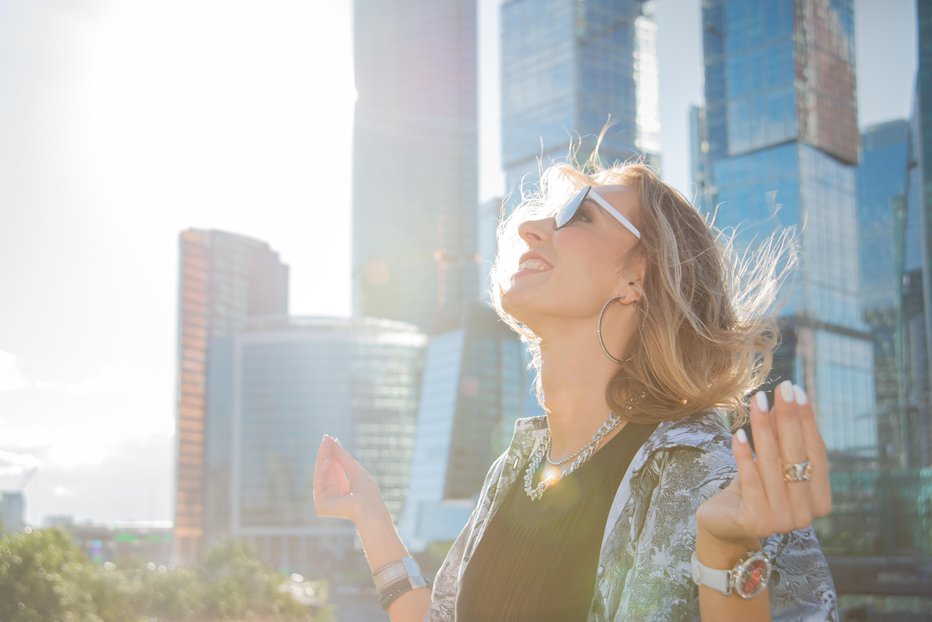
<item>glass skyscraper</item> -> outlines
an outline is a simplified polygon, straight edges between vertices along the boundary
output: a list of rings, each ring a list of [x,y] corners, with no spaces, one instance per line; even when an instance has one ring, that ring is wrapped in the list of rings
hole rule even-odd
[[[509,204],[514,204],[524,175],[530,187],[536,186],[539,157],[545,166],[551,160],[566,157],[571,138],[582,138],[581,156],[587,157],[610,114],[613,123],[599,151],[607,162],[643,155],[656,162],[659,157],[658,77],[652,2],[639,0],[506,0],[501,5],[502,160],[506,175],[506,193],[513,193]]]
[[[217,339],[209,398],[219,408],[211,419],[210,444],[207,459],[214,496],[208,523],[209,539],[231,538],[247,542],[267,563],[284,572],[308,572],[353,555],[353,526],[344,520],[316,517],[313,504],[313,475],[316,453],[324,432],[335,436],[376,479],[394,517],[398,518],[407,489],[426,336],[414,326],[387,320],[271,316],[256,319],[234,337]]]
[[[477,242],[478,193],[477,2],[468,0],[354,0],[355,83],[358,95],[355,111],[353,166],[353,307],[355,316],[388,318],[408,322],[430,332],[438,314],[459,313],[478,297]]]
[[[878,444],[884,463],[893,466],[906,466],[908,439],[901,386],[904,372],[899,356],[904,347],[901,310],[905,233],[905,212],[909,158],[909,123],[903,119],[867,127],[862,133],[862,154],[857,176],[862,314],[870,329],[873,342],[875,381],[878,411]]]
[[[240,235],[216,230],[187,229],[179,234],[180,258],[179,262],[176,403],[177,408],[176,431],[177,440],[174,530],[175,556],[178,563],[191,564],[202,549],[207,501],[205,463],[209,401],[207,397],[210,371],[211,342],[215,338],[229,336],[244,327],[248,318],[268,314],[286,314],[288,309],[288,268],[266,243]]]
[[[776,226],[799,226],[803,260],[785,284],[786,304],[783,308],[783,341],[775,363],[774,380],[790,379],[806,386],[817,406],[821,429],[830,451],[871,459],[877,452],[877,427],[872,346],[868,327],[861,315],[855,170],[859,149],[855,84],[853,0],[767,1],[708,0],[702,4],[706,111],[705,119],[709,181],[706,210],[715,205],[718,228],[737,228],[736,244],[744,248],[769,235]]]
[[[831,475],[834,504],[832,515],[822,521],[823,545],[833,561],[841,584],[856,592],[871,580],[864,572],[864,557],[844,560],[844,556],[875,555],[884,560],[871,562],[875,574],[888,573],[901,577],[922,576],[923,559],[932,552],[929,525],[932,508],[928,501],[932,482],[932,470],[923,467],[922,458],[928,437],[928,417],[925,327],[922,294],[922,265],[919,188],[914,125],[905,120],[895,120],[864,128],[861,137],[861,159],[857,172],[862,316],[869,327],[873,343],[880,468],[849,468],[835,463]],[[924,591],[915,585],[897,589],[919,595]],[[898,567],[891,559],[910,560]],[[896,605],[888,601],[891,619]]]

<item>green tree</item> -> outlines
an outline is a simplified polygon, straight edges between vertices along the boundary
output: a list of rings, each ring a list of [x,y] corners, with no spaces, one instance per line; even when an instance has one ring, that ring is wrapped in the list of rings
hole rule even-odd
[[[230,542],[212,547],[199,567],[171,569],[150,564],[137,568],[119,569],[110,563],[96,567],[64,531],[54,528],[0,537],[0,622],[136,622],[143,619],[164,622],[332,622],[330,606],[320,605],[313,612],[296,600],[285,588],[288,580],[272,571],[244,546]],[[326,583],[315,586],[326,601]]]
[[[124,622],[132,619],[125,594],[110,588],[99,572],[65,532],[58,529],[44,529],[30,532],[13,534],[0,539],[0,620],[7,622]]]
[[[200,567],[200,573],[205,589],[205,605],[208,616],[223,620],[236,620],[254,616],[261,616],[276,620],[311,620],[309,612],[282,589],[286,579],[270,569],[244,545],[234,542],[225,542],[216,545],[209,550]]]
[[[196,572],[183,568],[169,570],[154,567],[143,568],[134,572],[126,571],[130,575],[133,587],[131,601],[137,615],[162,621],[173,621],[202,620],[206,609],[204,604],[205,590]]]

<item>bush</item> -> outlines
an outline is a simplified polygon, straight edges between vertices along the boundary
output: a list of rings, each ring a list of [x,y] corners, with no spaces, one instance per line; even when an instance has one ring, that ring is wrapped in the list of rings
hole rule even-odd
[[[132,619],[127,598],[123,592],[113,588],[65,532],[58,529],[47,529],[30,532],[13,534],[0,539],[0,620],[7,622],[50,622],[54,621],[121,622]]]
[[[327,605],[313,613],[286,590],[287,579],[275,573],[245,547],[235,543],[224,543],[211,548],[200,565],[193,569],[170,569],[149,564],[141,568],[117,569],[112,563],[100,568],[92,564],[67,533],[56,528],[39,530],[0,538],[0,619],[4,622],[129,622],[143,620],[163,622],[224,622],[261,620],[265,622],[326,622],[332,619]]]

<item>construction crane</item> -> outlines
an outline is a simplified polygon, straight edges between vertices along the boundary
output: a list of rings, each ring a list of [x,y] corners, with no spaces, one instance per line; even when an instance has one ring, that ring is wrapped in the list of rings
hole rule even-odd
[[[22,492],[27,484],[38,470],[38,466],[33,466],[33,467],[26,469],[19,486],[18,491]]]

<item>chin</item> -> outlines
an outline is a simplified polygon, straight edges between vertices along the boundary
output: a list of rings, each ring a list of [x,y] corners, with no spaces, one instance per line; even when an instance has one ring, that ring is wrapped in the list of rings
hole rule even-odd
[[[513,317],[517,320],[523,323],[522,316],[522,311],[523,305],[515,298],[519,298],[515,294],[513,284],[512,287],[502,293],[501,298],[501,307],[507,314]]]
[[[507,314],[522,324],[530,328],[533,321],[533,311],[529,307],[526,300],[521,300],[521,295],[516,295],[510,288],[501,295],[501,307]]]

